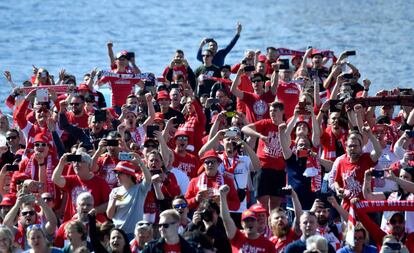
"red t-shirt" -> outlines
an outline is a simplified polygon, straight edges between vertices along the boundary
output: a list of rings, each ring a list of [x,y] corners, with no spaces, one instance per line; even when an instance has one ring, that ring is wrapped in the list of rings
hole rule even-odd
[[[112,90],[112,94],[111,98],[112,102],[112,106],[121,106],[126,103],[125,102],[129,94],[130,95],[134,90],[134,86],[141,80],[137,79],[125,79],[116,77],[104,76],[99,82],[104,83],[109,82]],[[127,72],[115,72],[118,74],[130,74]]]
[[[89,116],[86,110],[83,110],[83,112],[82,116],[75,116],[73,112],[67,112],[67,114],[66,115],[69,122],[71,124],[80,128],[86,129],[87,127],[88,129],[88,118]]]
[[[237,230],[235,235],[233,239],[230,240],[232,248],[232,252],[235,253],[241,252],[246,253],[259,253],[263,252],[268,253],[276,253],[275,249],[275,245],[270,241],[262,236],[256,239],[252,240],[247,238],[245,234],[238,230]]]
[[[274,236],[271,237],[270,240],[275,246],[276,253],[277,252],[284,252],[285,247],[290,243],[300,238],[300,236],[299,236],[295,233],[294,228],[291,228],[285,237],[281,238]]]
[[[347,154],[344,159],[338,164],[337,171],[335,177],[335,182],[342,188],[347,192],[349,191],[350,198],[344,198],[343,206],[347,210],[349,210],[350,204],[350,199],[355,198],[364,199],[362,192],[362,187],[364,179],[364,175],[365,171],[375,166],[376,162],[372,161],[369,153],[363,153],[360,157],[356,163],[351,163],[350,159]]]
[[[76,200],[79,194],[83,192],[89,191],[94,198],[94,207],[98,206],[104,203],[108,202],[109,198],[110,191],[111,191],[106,181],[98,176],[95,176],[88,180],[82,180],[76,175],[71,175],[69,176],[64,176],[66,183],[63,188],[68,194],[65,210],[64,221],[70,220],[76,212]],[[97,214],[100,216],[104,214]]]
[[[238,87],[238,89],[244,92],[247,92],[254,93],[251,81],[249,76],[245,74],[242,74],[240,78],[240,83]],[[245,113],[246,111],[246,106],[244,102],[238,98],[237,99],[237,111],[240,112]]]
[[[180,243],[175,244],[171,245],[170,245],[166,243],[164,243],[164,245],[163,249],[165,253],[179,253],[181,252],[181,248]]]
[[[174,160],[173,167],[175,167],[185,172],[190,179],[196,177],[197,177],[197,170],[199,166],[199,161],[197,157],[189,153],[188,153],[183,157],[174,152]]]
[[[113,158],[108,154],[105,154],[105,155],[98,158],[97,162],[98,168],[99,168],[97,173],[96,174],[105,180],[110,187],[111,189],[115,187],[117,187],[118,183],[116,176],[113,170],[119,161],[117,157]]]
[[[292,82],[288,83],[284,82],[285,81],[280,80],[277,89],[277,96],[278,100],[284,104],[284,111],[287,119],[293,116],[295,107],[297,105],[299,98],[300,92],[300,88],[297,84]]]
[[[261,163],[262,168],[271,168],[277,170],[285,170],[285,161],[283,157],[281,145],[279,141],[278,132],[278,126],[273,123],[271,119],[264,119],[254,123],[256,131],[269,138],[268,145],[263,141],[259,139],[259,142],[257,150],[257,154],[259,159]]]
[[[252,123],[258,121],[258,120],[267,119],[269,118],[269,106],[268,104],[273,102],[275,97],[270,90],[260,96],[254,93],[244,92],[243,93],[243,97],[242,101],[246,104],[246,118],[249,123]]]

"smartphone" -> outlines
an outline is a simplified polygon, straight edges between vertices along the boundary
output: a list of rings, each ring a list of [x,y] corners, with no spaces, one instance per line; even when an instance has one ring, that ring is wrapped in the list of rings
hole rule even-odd
[[[106,111],[104,110],[95,110],[94,114],[95,120],[96,121],[102,122],[106,122],[107,118],[106,117]]]
[[[347,56],[355,56],[356,55],[356,51],[354,50],[350,51],[346,51],[345,54]]]
[[[6,165],[6,171],[17,171],[19,170],[19,166],[17,164],[13,164],[11,165]]]
[[[125,152],[119,152],[118,159],[121,161],[129,161],[133,160],[133,155],[129,153]]]
[[[307,149],[303,150],[299,150],[298,153],[298,158],[302,158],[307,157],[309,152],[308,151]]]
[[[81,162],[81,155],[71,154],[67,156],[67,161],[70,162]]]
[[[299,112],[300,115],[309,115],[310,113],[310,112],[306,110],[306,106],[308,104],[305,102],[298,102]]]
[[[279,67],[279,69],[289,69],[289,59],[279,59],[278,61],[281,63]]]
[[[162,172],[162,170],[160,169],[151,169],[150,171],[152,175],[161,174]]]
[[[354,77],[353,74],[349,73],[345,73],[347,74],[343,74],[343,77],[346,79],[352,79]]]
[[[38,103],[41,102],[49,102],[49,93],[47,89],[37,89],[36,92],[36,99]]]
[[[280,195],[285,196],[291,195],[292,193],[292,189],[281,189],[278,191]]]
[[[213,98],[208,101],[212,104],[218,104],[219,103],[219,99],[215,98]]]
[[[255,71],[255,67],[253,66],[245,66],[243,70],[246,72],[248,72]]]
[[[230,130],[226,131],[226,132],[224,136],[226,138],[233,138],[237,136],[237,132],[235,131]]]
[[[387,246],[393,251],[400,251],[401,249],[401,244],[399,243],[395,243],[387,242],[386,241],[385,246]]]
[[[372,177],[376,178],[380,178],[384,176],[384,170],[373,170],[371,173]]]
[[[135,58],[135,53],[133,52],[129,52],[126,54],[126,57],[129,61],[131,58]]]
[[[147,128],[147,138],[155,138],[155,134],[154,133],[155,131],[159,131],[159,126],[157,125],[148,125]]]
[[[35,196],[32,194],[28,194],[30,195],[25,196],[25,200],[28,202],[34,202],[35,200]]]
[[[107,146],[112,146],[114,147],[119,146],[119,141],[117,140],[107,139],[106,138]]]
[[[414,132],[412,129],[411,131],[407,131],[407,136],[410,138],[414,138]]]

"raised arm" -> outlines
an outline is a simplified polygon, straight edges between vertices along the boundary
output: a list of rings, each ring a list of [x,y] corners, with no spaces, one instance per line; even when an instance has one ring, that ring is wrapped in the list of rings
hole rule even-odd
[[[312,49],[311,47],[307,49],[304,56],[303,55],[303,59],[301,63],[300,68],[302,68],[306,69],[307,67],[307,58],[311,55]]]
[[[232,218],[231,218],[227,202],[227,194],[228,194],[230,190],[229,186],[225,185],[222,185],[219,190],[220,192],[220,214],[223,220],[224,225],[228,239],[231,240],[233,239],[237,231],[237,228]]]
[[[302,215],[303,211],[302,207],[296,192],[295,192],[293,188],[289,185],[290,186],[286,187],[292,190],[291,197],[294,210],[295,214],[295,217],[293,222],[294,230],[297,235],[299,235],[301,234],[299,218]]]
[[[319,125],[315,115],[314,112],[313,107],[310,105],[309,104],[307,108],[309,112],[310,110],[312,122],[312,143],[314,147],[318,147],[320,144],[320,140],[321,134],[320,125]]]
[[[364,174],[364,178],[362,191],[363,195],[366,200],[386,200],[386,197],[383,192],[372,192],[372,186],[371,182],[372,182],[371,170],[367,170]]]
[[[110,61],[110,66],[113,66],[115,63],[115,56],[113,50],[113,42],[111,41],[110,40],[107,44],[107,48],[108,54]]]
[[[226,129],[221,129],[223,130],[219,130],[211,139],[209,139],[207,143],[202,146],[198,153],[198,157],[202,157],[205,152],[209,150],[213,149],[217,150],[218,145],[220,140],[221,139],[223,138],[225,133],[228,130]]]
[[[246,151],[247,157],[248,155],[251,161],[252,165],[253,172],[254,171],[258,171],[261,167],[260,161],[256,153],[245,141],[241,139],[241,143],[243,144],[243,149],[245,153]]]
[[[155,109],[152,101],[153,99],[153,98],[151,94],[152,93],[149,93],[145,94],[145,95],[148,111],[148,116],[144,123],[143,124],[145,131],[147,126],[152,124],[154,120],[155,116]]]
[[[231,90],[232,94],[240,99],[244,99],[242,98],[244,97],[243,92],[238,88],[239,84],[240,86],[241,76],[244,72],[244,70],[243,70],[245,66],[244,64],[241,64],[236,76],[231,86]]]
[[[47,221],[45,225],[45,229],[48,234],[53,236],[57,228],[57,220],[56,216],[54,212],[44,201],[40,196],[38,196],[36,202],[36,204],[40,206],[45,217]]]
[[[285,160],[289,159],[292,155],[293,154],[291,148],[290,149],[291,139],[290,134],[287,134],[286,132],[286,128],[287,128],[285,123],[281,123],[283,124],[279,125],[279,132],[278,130],[279,136],[279,140],[281,144],[282,150],[283,155]]]
[[[370,127],[368,126],[364,126],[363,129],[364,133],[365,131],[370,141],[372,142],[373,146],[373,150],[370,155],[373,162],[379,161],[378,160],[382,153],[382,148],[379,142],[375,136],[372,132]]]
[[[271,65],[274,71],[273,72],[271,76],[271,84],[270,89],[272,93],[273,96],[276,96],[277,92],[277,88],[279,79],[279,64],[277,63],[272,63],[272,65]]]
[[[58,164],[57,166],[53,172],[52,176],[52,180],[55,184],[61,188],[63,188],[66,184],[66,179],[62,176],[63,170],[66,164],[68,164],[67,159],[67,155],[70,153],[65,153],[60,159]]]
[[[236,33],[235,35],[228,45],[223,49],[221,50],[223,51],[225,55],[227,55],[235,45],[237,42],[240,36],[240,34],[242,29],[242,25],[238,21],[236,28]]]

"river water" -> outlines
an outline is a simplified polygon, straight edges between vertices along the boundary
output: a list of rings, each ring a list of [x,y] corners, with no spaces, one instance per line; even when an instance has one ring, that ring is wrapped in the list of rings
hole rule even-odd
[[[234,34],[237,21],[241,22],[243,26],[241,37],[232,51],[226,58],[226,63],[231,64],[240,61],[246,49],[260,49],[263,53],[268,46],[304,49],[310,45],[316,48],[334,50],[338,56],[342,50],[357,50],[357,55],[349,60],[360,69],[363,78],[368,78],[373,82],[372,91],[398,86],[413,87],[414,64],[412,59],[414,34],[414,0],[325,1],[321,0],[273,1],[269,0],[247,1],[191,1],[187,0],[175,1],[131,1],[81,0],[77,1],[35,0],[19,1],[1,0],[0,5],[0,32],[0,71],[10,70],[16,83],[21,83],[30,77],[32,64],[46,68],[56,77],[60,68],[65,68],[68,72],[76,75],[79,81],[83,74],[95,67],[107,70],[109,63],[106,51],[106,41],[113,40],[115,53],[123,49],[134,51],[137,57],[137,65],[145,72],[154,72],[158,76],[170,61],[176,48],[183,49],[189,62],[194,70],[200,64],[195,58],[198,46],[202,37],[214,37],[222,47],[229,42]],[[0,98],[4,99],[11,88],[1,76],[0,83]]]

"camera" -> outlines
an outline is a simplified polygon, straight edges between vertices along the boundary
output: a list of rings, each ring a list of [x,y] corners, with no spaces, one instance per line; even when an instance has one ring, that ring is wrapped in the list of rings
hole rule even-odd
[[[200,214],[201,214],[202,221],[203,220],[207,222],[211,222],[213,219],[213,215],[212,211],[208,209],[204,209]]]

